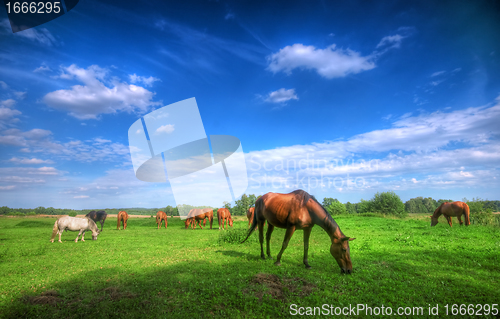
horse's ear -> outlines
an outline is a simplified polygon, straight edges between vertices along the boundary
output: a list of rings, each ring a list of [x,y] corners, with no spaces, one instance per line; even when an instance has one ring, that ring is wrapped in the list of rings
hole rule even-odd
[[[349,241],[355,240],[357,238],[349,238]]]
[[[356,238],[345,237],[341,239],[341,242],[346,241],[350,241],[355,239]]]
[[[432,218],[432,214],[431,216],[427,216],[430,218]]]

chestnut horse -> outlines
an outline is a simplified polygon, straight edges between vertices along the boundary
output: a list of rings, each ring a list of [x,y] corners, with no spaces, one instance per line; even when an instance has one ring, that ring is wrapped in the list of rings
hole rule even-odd
[[[117,216],[117,229],[120,230],[121,222],[122,220],[123,222],[123,229],[125,230],[127,226],[127,221],[129,217],[129,215],[124,211],[120,211]]]
[[[252,224],[254,213],[255,207],[252,207],[248,209],[246,215],[247,213],[247,217],[249,221],[248,227],[249,226]],[[264,225],[265,227],[265,222]],[[258,229],[258,226],[257,227]]]
[[[459,201],[454,202],[447,202],[440,205],[435,211],[431,217],[430,215],[431,221],[431,226],[435,226],[438,222],[439,215],[444,215],[447,220],[451,228],[452,226],[452,216],[456,216],[461,226],[463,225],[461,218],[462,215],[465,215],[465,224],[466,226],[470,225],[470,218],[469,207],[466,203]]]
[[[167,221],[167,217],[166,213],[162,211],[158,211],[156,217],[156,222],[158,226],[157,230],[158,229],[161,227],[162,223],[163,220],[164,222],[166,230],[167,228],[168,223]]]
[[[283,252],[287,247],[291,237],[296,229],[302,229],[304,232],[304,253],[303,262],[306,268],[310,268],[308,261],[308,253],[309,239],[313,225],[318,225],[325,230],[330,237],[331,241],[330,253],[335,259],[341,269],[341,273],[352,274],[352,263],[350,257],[349,241],[356,239],[347,237],[343,234],[338,225],[322,205],[318,203],[314,197],[302,190],[297,190],[288,194],[271,193],[267,193],[257,200],[253,222],[246,238],[242,243],[246,241],[255,229],[255,226],[259,225],[259,238],[261,249],[261,258],[265,259],[263,247],[263,225],[267,219],[268,225],[268,229],[266,234],[267,256],[272,259],[270,251],[270,240],[274,227],[285,228],[286,232],[282,247],[277,257],[276,265],[281,265],[280,262]]]
[[[203,226],[206,226],[206,221],[207,217],[210,223],[210,229],[212,229],[213,221],[213,209],[209,208],[206,208],[202,209],[191,209],[187,216],[187,218],[185,222],[185,228],[187,229],[191,223],[193,230],[196,226],[196,222],[198,222],[201,229],[204,229],[201,225],[201,221],[203,220]]]
[[[226,208],[219,208],[217,212],[219,227],[219,231],[221,228],[221,219],[222,221],[222,229],[224,229],[224,222],[226,222],[226,229],[228,229],[228,223],[231,227],[233,226],[233,222],[230,211]]]
[[[92,211],[85,215],[87,216],[84,216],[91,219],[96,223],[99,221],[101,225],[101,230],[102,232],[104,222],[105,222],[107,215],[105,211],[103,210],[99,210],[101,211]]]

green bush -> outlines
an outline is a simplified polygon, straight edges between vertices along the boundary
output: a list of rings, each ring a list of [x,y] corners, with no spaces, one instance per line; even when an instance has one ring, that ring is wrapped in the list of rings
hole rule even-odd
[[[343,204],[338,201],[333,201],[330,205],[326,207],[327,211],[333,216],[334,215],[346,214],[347,212],[345,205]]]
[[[72,217],[76,217],[77,213],[77,212],[72,211],[67,214]]]
[[[493,214],[491,209],[486,209],[485,211],[473,213],[470,214],[470,218],[471,224],[488,226],[488,225],[500,227],[500,214]]]
[[[400,217],[405,217],[407,213],[405,209],[405,206],[398,195],[391,191],[391,192],[376,193],[371,201],[370,206],[372,212],[374,212],[388,215],[392,215]]]

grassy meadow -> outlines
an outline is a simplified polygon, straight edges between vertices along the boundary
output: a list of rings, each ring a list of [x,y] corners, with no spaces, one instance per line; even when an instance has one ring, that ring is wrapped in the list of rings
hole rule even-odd
[[[97,241],[92,241],[90,231],[86,236],[86,242],[73,243],[77,232],[63,232],[63,243],[49,242],[55,218],[0,217],[0,318],[271,318],[290,317],[295,312],[305,313],[314,309],[305,307],[357,307],[358,303],[370,307],[391,307],[394,317],[400,306],[410,318],[445,317],[448,304],[448,318],[463,318],[469,315],[452,315],[452,305],[473,304],[476,312],[481,304],[483,318],[494,318],[500,315],[486,314],[485,308],[500,303],[500,228],[475,225],[459,227],[456,218],[451,229],[442,216],[437,227],[430,228],[430,219],[425,216],[412,216],[405,219],[394,219],[377,216],[345,216],[334,217],[346,236],[357,237],[350,245],[354,271],[353,275],[341,275],[339,267],[329,252],[330,240],[325,232],[316,225],[311,235],[309,259],[312,269],[307,270],[302,263],[303,249],[303,231],[296,231],[281,260],[282,266],[274,266],[272,260],[261,260],[257,232],[244,244],[235,244],[247,228],[247,220],[238,216],[232,230],[219,232],[216,220],[213,229],[186,230],[179,218],[169,218],[169,227],[157,230],[154,218],[130,218],[127,230],[116,231],[116,218],[108,218]],[[276,228],[270,244],[273,257],[279,252],[285,231]],[[363,310],[338,317],[361,318],[379,318],[385,316],[369,315]],[[414,307],[422,307],[423,313],[408,314]],[[429,307],[437,306],[438,316],[429,314]]]

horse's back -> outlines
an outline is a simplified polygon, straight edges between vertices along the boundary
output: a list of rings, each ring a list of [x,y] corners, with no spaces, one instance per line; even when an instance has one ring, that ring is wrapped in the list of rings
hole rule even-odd
[[[443,203],[441,206],[441,213],[448,216],[460,216],[469,212],[469,208],[467,204],[463,202],[459,201],[454,201],[456,202],[451,202]]]
[[[297,190],[288,194],[274,193],[268,193],[262,196],[256,203],[256,207],[255,211],[258,220],[264,219],[276,227],[285,228],[291,224],[296,225],[301,228],[305,224],[310,224],[310,217],[306,205],[311,197],[307,192],[301,190]]]
[[[87,218],[80,218],[68,216],[63,216],[65,217],[62,217],[57,220],[58,228],[61,230],[67,229],[72,230],[77,230],[85,228],[86,229],[90,227],[90,223],[91,219]]]

